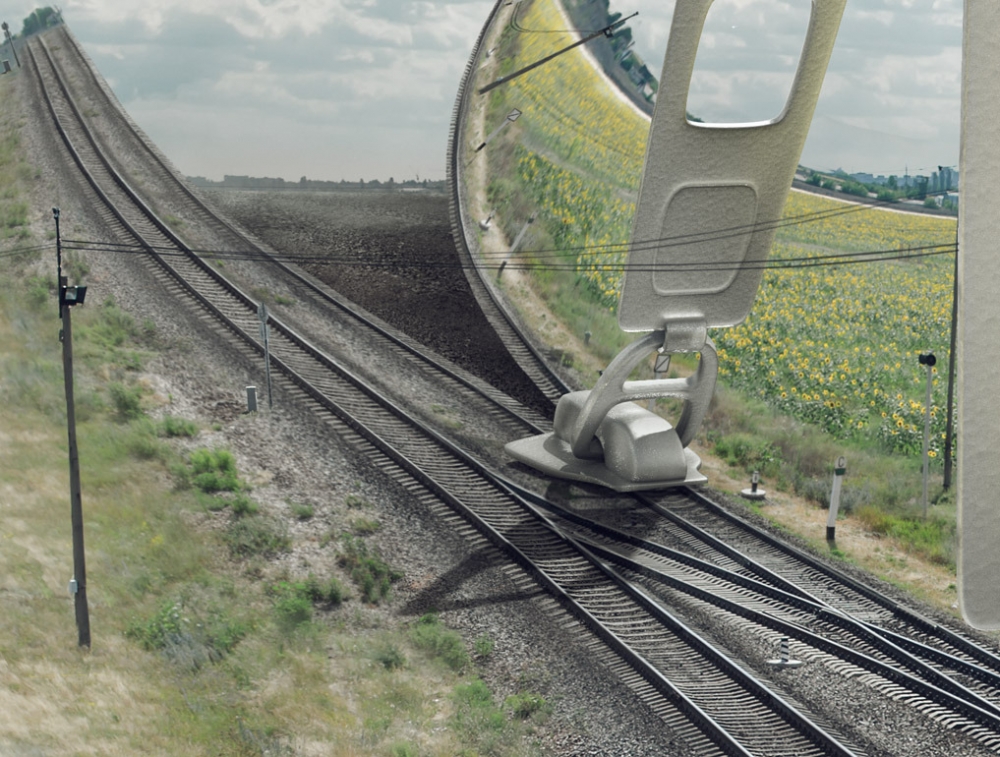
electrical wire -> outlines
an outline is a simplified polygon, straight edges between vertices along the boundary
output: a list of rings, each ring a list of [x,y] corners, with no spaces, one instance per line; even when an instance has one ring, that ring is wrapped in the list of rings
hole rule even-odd
[[[767,258],[753,262],[730,261],[705,261],[636,263],[620,262],[595,262],[587,264],[564,260],[556,263],[542,262],[521,257],[504,262],[513,270],[554,271],[669,272],[678,274],[748,270],[779,270],[904,261],[956,253],[957,244],[951,243],[919,246],[899,249],[846,252],[787,258]],[[347,255],[297,255],[264,253],[258,250],[202,250],[191,251],[213,261],[273,261],[303,265],[311,264],[338,267],[413,269],[426,270],[468,268],[471,264],[443,261],[421,261],[373,260],[363,251]],[[165,257],[185,257],[188,253],[175,248],[81,240],[64,240],[63,249],[67,251],[131,254],[155,252]]]
[[[657,250],[665,248],[716,241],[804,224],[883,207],[892,203],[888,201],[879,201],[868,204],[856,204],[843,209],[834,209],[823,211],[816,211],[771,221],[760,221],[750,224],[739,225],[713,230],[637,241],[559,248],[547,248],[524,250],[524,253],[539,257],[562,257],[569,253],[576,253],[580,256],[621,253],[630,251]],[[489,255],[507,255],[506,251],[486,254]]]
[[[16,248],[0,251],[0,258],[12,257],[20,255],[25,255],[41,251],[52,249],[54,246],[54,242],[43,245],[36,245],[28,247]]]

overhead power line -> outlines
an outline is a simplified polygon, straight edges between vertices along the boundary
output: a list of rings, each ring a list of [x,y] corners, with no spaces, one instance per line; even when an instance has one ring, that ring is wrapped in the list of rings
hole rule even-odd
[[[558,270],[655,271],[680,273],[742,270],[773,270],[901,261],[952,254],[958,249],[954,242],[905,248],[835,253],[788,258],[773,257],[750,263],[704,260],[685,262],[659,262],[650,264],[603,262],[583,263],[564,259],[551,262],[537,260],[518,254],[517,260],[507,261],[507,267],[517,270],[552,271]],[[318,255],[267,253],[257,250],[217,250],[202,249],[191,251],[210,260],[260,262],[273,261],[303,265],[398,269],[458,269],[472,266],[461,262],[439,261],[374,260],[368,250],[336,255]],[[175,248],[81,240],[63,240],[63,249],[82,252],[129,254],[156,253],[165,257],[183,257],[188,254]]]

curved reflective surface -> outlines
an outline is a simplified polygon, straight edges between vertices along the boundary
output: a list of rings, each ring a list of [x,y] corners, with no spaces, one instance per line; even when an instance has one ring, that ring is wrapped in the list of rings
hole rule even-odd
[[[501,0],[493,9],[474,52],[457,107],[451,157],[460,223],[471,252],[485,266],[532,268],[554,285],[574,287],[584,302],[616,309],[627,265],[648,271],[650,281],[631,288],[641,294],[622,300],[621,327],[637,331],[661,328],[666,319],[699,315],[711,326],[733,325],[746,316],[760,276],[733,269],[765,257],[771,241],[753,225],[781,215],[771,184],[789,185],[806,131],[785,125],[794,91],[811,90],[797,110],[811,112],[819,89],[801,85],[810,72],[800,59],[809,24],[818,16],[839,17],[842,1],[813,3],[803,0],[784,5],[776,15],[770,3],[693,0],[680,7],[674,21],[671,81],[684,81],[684,92],[667,92],[663,97],[680,116],[671,162],[687,165],[687,176],[675,187],[661,179],[673,168],[659,165],[659,191],[687,195],[667,212],[664,197],[646,198],[646,221],[636,215],[651,120],[660,90],[660,67],[674,10],[671,3],[644,5],[642,17],[613,10],[603,0]],[[734,158],[710,168],[711,158],[723,143]],[[634,249],[647,248],[642,260],[627,258],[631,235]],[[774,145],[767,154],[759,147],[769,127]],[[830,51],[817,51],[819,81]],[[698,185],[697,166],[707,166],[706,188]],[[786,137],[789,128],[801,131],[802,139]],[[718,270],[694,270],[707,260]],[[670,305],[649,305],[656,299],[671,300]]]
[[[600,2],[577,5],[556,0],[528,0],[511,4],[502,0],[494,8],[475,51],[457,108],[451,158],[460,222],[470,249],[485,266],[531,267],[577,287],[605,306],[615,305],[638,192],[645,148],[658,80],[634,49],[631,27]],[[619,23],[609,37],[600,31]]]

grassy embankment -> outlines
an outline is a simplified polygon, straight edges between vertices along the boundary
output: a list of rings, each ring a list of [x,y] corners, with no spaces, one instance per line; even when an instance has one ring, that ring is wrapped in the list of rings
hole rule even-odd
[[[860,519],[871,533],[888,537],[919,558],[954,569],[955,513],[951,495],[941,496],[941,456],[944,431],[953,257],[948,255],[852,266],[777,270],[766,273],[755,305],[744,325],[714,333],[721,360],[720,390],[700,441],[732,465],[737,478],[759,468],[768,487],[801,495],[823,507],[828,501],[833,462],[841,453],[849,458],[841,512]],[[525,114],[491,146],[488,195],[509,238],[530,213],[539,215],[521,258],[533,262],[535,289],[547,306],[578,339],[590,331],[590,345],[576,344],[606,363],[631,339],[617,329],[614,315],[648,124],[610,93],[581,53],[573,51],[491,92],[488,123],[497,123],[512,106]],[[795,222],[779,230],[772,257],[801,259],[846,252],[897,250],[954,243],[954,220],[867,210],[823,217],[844,204],[792,193],[784,217]],[[571,42],[549,0],[537,0],[518,16],[522,27],[551,33],[525,35],[505,30],[498,55],[508,73]],[[936,501],[927,520],[921,518],[920,446],[922,441],[925,373],[916,356],[932,349],[939,359],[933,386],[932,495]],[[693,366],[675,358],[675,367],[687,372]],[[573,82],[571,96],[559,95],[566,82]]]
[[[338,566],[328,576],[292,575],[276,569],[271,558],[295,547],[281,519],[260,511],[230,452],[201,444],[202,424],[169,415],[169,399],[150,391],[143,373],[171,348],[150,323],[138,324],[92,286],[88,304],[73,311],[77,410],[93,649],[79,650],[68,583],[72,570],[64,396],[51,241],[29,231],[29,191],[41,178],[23,159],[15,107],[0,113],[0,343],[0,659],[0,753],[248,755],[319,751],[332,755],[533,754],[531,732],[551,709],[545,700],[528,689],[501,703],[485,686],[476,671],[494,648],[489,638],[466,642],[432,615],[408,624],[373,608],[388,601],[397,573],[368,542],[379,525],[367,503],[350,495],[330,506],[356,510],[351,533],[328,535]],[[0,99],[12,103],[16,83],[9,76],[0,81]],[[295,518],[310,519],[312,507],[291,504]],[[74,284],[87,276],[86,262],[72,265]]]

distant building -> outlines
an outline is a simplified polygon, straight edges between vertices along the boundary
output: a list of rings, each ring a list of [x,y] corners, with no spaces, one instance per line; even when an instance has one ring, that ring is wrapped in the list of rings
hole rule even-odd
[[[939,166],[939,171],[932,173],[929,185],[930,191],[936,194],[948,192],[950,190],[959,188],[959,172],[949,167]]]

